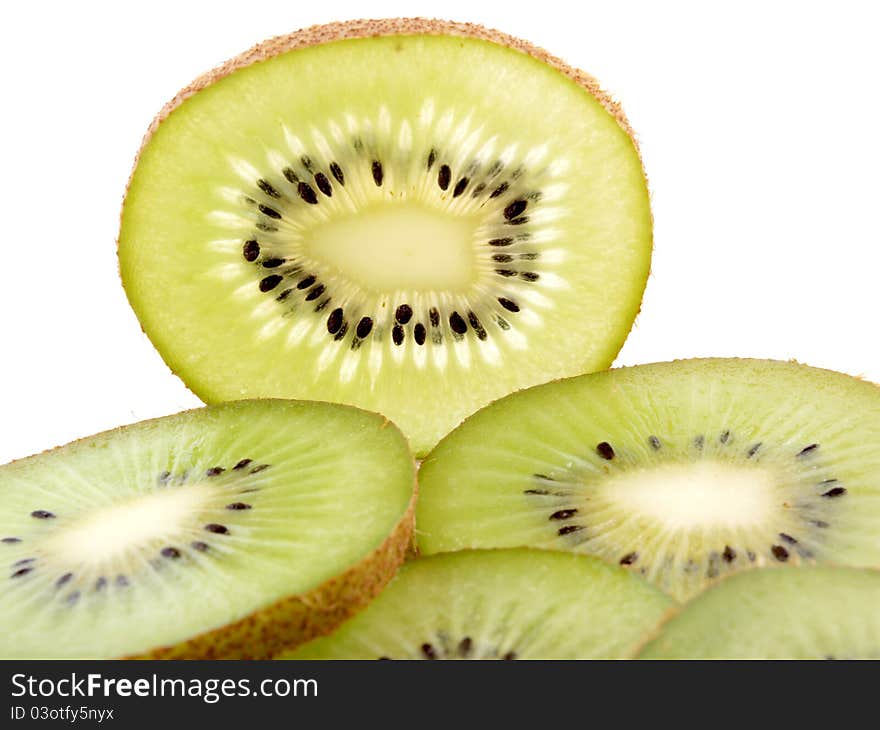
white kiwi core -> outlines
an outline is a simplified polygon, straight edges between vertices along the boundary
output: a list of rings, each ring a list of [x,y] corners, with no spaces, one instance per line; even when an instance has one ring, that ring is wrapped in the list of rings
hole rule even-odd
[[[457,292],[467,291],[476,278],[475,234],[479,223],[479,217],[454,215],[412,201],[389,201],[371,205],[343,217],[325,220],[303,237],[309,257],[326,264],[348,278],[374,291],[415,290],[419,291],[446,290]]]

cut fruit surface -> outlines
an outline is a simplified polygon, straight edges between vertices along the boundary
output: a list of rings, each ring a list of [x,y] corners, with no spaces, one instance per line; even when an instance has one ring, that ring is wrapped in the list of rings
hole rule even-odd
[[[255,397],[309,398],[348,403],[386,414],[407,434],[416,453],[423,454],[469,413],[508,392],[550,379],[608,367],[636,317],[649,269],[652,237],[648,193],[639,155],[620,110],[590,78],[526,43],[476,26],[436,21],[389,20],[325,25],[269,41],[198,80],[163,110],[144,143],[125,198],[119,242],[122,283],[144,329],[171,368],[206,402]]]
[[[543,659],[615,658],[628,657],[674,603],[663,593],[624,570],[590,557],[530,549],[465,551],[419,559],[406,564],[384,592],[373,603],[330,636],[319,638],[282,657],[293,659]]]
[[[67,657],[264,658],[333,627],[373,597],[396,570],[411,542],[414,463],[402,434],[382,417],[341,405],[267,400],[245,401],[183,413],[118,429],[0,467],[0,559],[6,567],[0,598],[0,616],[6,628],[0,636],[0,657],[57,658]]]
[[[832,562],[880,567],[880,387],[841,374],[785,362],[708,359],[630,367],[551,383],[506,397],[479,412],[443,440],[421,465],[418,516],[420,550],[425,553],[480,547],[532,546],[591,553],[639,572],[677,598],[691,597],[715,578],[751,566]]]
[[[880,572],[868,569],[811,566],[795,570],[763,569],[732,576],[706,591],[663,625],[658,635],[642,649],[640,658],[832,659],[880,659]]]

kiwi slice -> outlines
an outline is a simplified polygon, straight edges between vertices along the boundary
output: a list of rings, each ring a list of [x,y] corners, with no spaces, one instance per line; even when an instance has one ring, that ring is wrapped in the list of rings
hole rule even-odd
[[[526,545],[590,553],[637,571],[680,600],[692,596],[717,577],[752,566],[833,562],[865,566],[880,566],[880,387],[848,376],[791,363],[753,360],[706,359],[630,367],[551,383],[506,397],[476,414],[441,442],[421,466],[418,545],[424,553],[470,548]]]
[[[616,658],[631,656],[674,603],[669,597],[632,574],[591,557],[531,549],[465,551],[423,558],[407,563],[389,586],[373,603],[331,635],[313,641],[281,657],[293,659],[545,659]]]
[[[799,570],[760,569],[733,576],[712,587],[670,618],[655,637],[641,650],[640,657],[647,658],[860,659],[880,659],[880,570],[807,565]]]
[[[617,354],[637,313],[649,269],[652,235],[648,193],[639,155],[621,110],[589,77],[523,41],[473,25],[423,20],[353,21],[313,28],[265,42],[198,79],[163,109],[147,134],[126,194],[118,243],[123,285],[144,329],[172,369],[206,402],[256,397],[309,398],[347,403],[386,414],[406,433],[421,456],[466,415],[508,392],[551,379],[606,368]]]
[[[111,431],[0,467],[0,559],[6,567],[0,591],[0,657],[59,658],[264,658],[333,628],[376,594],[395,571],[411,541],[414,464],[402,434],[382,417],[338,404],[248,400],[184,413]]]

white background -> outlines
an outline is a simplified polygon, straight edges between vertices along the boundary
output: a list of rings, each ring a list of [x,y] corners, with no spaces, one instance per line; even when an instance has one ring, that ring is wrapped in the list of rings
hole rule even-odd
[[[168,369],[142,333],[119,284],[115,247],[119,209],[130,167],[144,131],[162,104],[200,73],[265,38],[319,22],[366,16],[420,15],[478,22],[528,39],[593,74],[621,101],[639,137],[652,189],[656,224],[653,271],[640,317],[618,361],[619,365],[705,355],[792,358],[880,381],[877,317],[880,262],[880,55],[871,3],[691,3],[675,2],[527,3],[425,2],[255,1],[189,3],[180,1],[142,3],[3,3],[0,29],[0,463],[117,425],[197,406],[199,402]]]

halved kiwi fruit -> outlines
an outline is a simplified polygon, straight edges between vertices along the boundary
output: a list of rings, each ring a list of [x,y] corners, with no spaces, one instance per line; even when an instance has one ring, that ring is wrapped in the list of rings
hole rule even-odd
[[[185,413],[118,429],[0,467],[0,560],[5,567],[0,594],[0,657],[264,658],[333,628],[376,594],[396,570],[411,542],[414,463],[402,434],[382,417],[339,404],[245,401]]]
[[[119,245],[122,280],[142,326],[172,369],[206,402],[255,397],[309,398],[349,403],[386,414],[400,426],[420,455],[471,412],[508,392],[554,378],[608,367],[636,317],[649,269],[652,232],[648,193],[639,155],[621,110],[588,76],[524,42],[474,25],[407,19],[351,22],[317,27],[267,41],[195,81],[163,109],[148,131],[124,200]]]
[[[762,569],[733,576],[712,587],[670,618],[640,653],[641,658],[880,659],[880,571],[868,569],[810,566],[796,570]]]
[[[283,654],[284,659],[539,659],[620,658],[630,656],[674,603],[660,591],[624,570],[591,557],[530,549],[465,551],[419,559],[406,564],[384,592],[374,602],[330,636],[314,640],[294,652]]]
[[[443,440],[421,465],[418,544],[423,553],[478,547],[536,546],[594,554],[639,572],[677,598],[691,597],[715,578],[747,567],[835,562],[861,566],[880,566],[880,387],[834,372],[775,361],[708,359],[638,366],[558,381],[509,396],[480,411]]]

